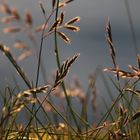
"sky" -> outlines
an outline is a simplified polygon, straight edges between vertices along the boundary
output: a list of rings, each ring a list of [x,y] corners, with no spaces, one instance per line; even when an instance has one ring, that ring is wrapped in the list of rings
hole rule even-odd
[[[120,53],[122,57],[125,55],[121,54],[126,50],[130,50],[129,53],[133,56],[134,54],[132,32],[131,34],[130,24],[128,18],[127,10],[126,9],[125,0],[75,0],[75,1],[70,4],[64,9],[66,17],[67,20],[76,16],[81,16],[81,21],[77,24],[80,26],[81,30],[80,32],[75,34],[73,33],[71,34],[72,38],[72,42],[71,46],[66,47],[61,51],[65,50],[64,56],[69,55],[67,52],[71,52],[70,55],[74,52],[81,51],[81,62],[84,62],[84,58],[91,62],[93,62],[92,59],[96,59],[99,61],[94,62],[96,66],[91,67],[91,69],[96,69],[94,68],[98,65],[103,65],[102,59],[100,59],[96,56],[102,55],[104,51],[105,53],[103,59],[106,58],[107,60],[106,64],[107,63],[109,58],[108,57],[107,47],[105,39],[105,26],[107,22],[108,18],[109,18],[112,26],[112,30],[115,44],[118,48],[118,52]],[[24,11],[28,9],[32,14],[36,25],[42,23],[44,19],[40,9],[39,4],[38,5],[39,0],[7,0],[10,6],[17,7],[20,12],[21,15],[23,15]],[[140,1],[138,0],[126,0],[128,2],[132,20],[133,22],[133,27],[135,31],[136,40],[138,45],[140,44],[139,39],[140,35],[140,31],[139,27],[140,23],[140,19],[138,15],[139,12],[140,14],[139,4],[140,6]],[[51,0],[41,0],[44,2],[44,6],[47,12],[49,12],[48,7],[50,6]],[[7,38],[5,41],[5,36],[1,35],[0,36],[3,41],[3,42],[7,42]],[[7,44],[10,45],[11,43],[10,38]],[[130,42],[125,45],[125,48],[123,45],[128,41]],[[89,68],[87,73],[92,72]],[[1,27],[0,32],[2,32],[2,28]],[[68,46],[64,44],[60,45],[66,46]],[[0,26],[5,26],[1,24]],[[127,45],[129,44],[130,46]]]

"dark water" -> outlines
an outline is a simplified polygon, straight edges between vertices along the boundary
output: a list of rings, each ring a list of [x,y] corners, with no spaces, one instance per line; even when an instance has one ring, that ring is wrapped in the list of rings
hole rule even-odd
[[[76,74],[79,78],[83,87],[84,91],[86,91],[88,84],[88,76],[92,73],[99,67],[101,68],[112,67],[112,62],[109,53],[108,47],[106,43],[105,36],[105,25],[109,16],[111,22],[113,35],[114,43],[116,47],[117,55],[117,60],[122,68],[127,69],[127,64],[136,65],[136,57],[133,39],[128,18],[124,1],[120,0],[77,0],[65,8],[67,20],[77,15],[81,17],[81,21],[77,25],[81,27],[81,31],[77,33],[68,33],[72,40],[72,45],[67,45],[61,41],[59,41],[59,46],[61,61],[65,60],[67,57],[71,57],[76,53],[80,53],[81,55],[79,59],[72,67],[68,76],[69,78]],[[14,6],[17,6],[22,16],[25,9],[30,9],[31,13],[32,13],[35,20],[34,22],[36,26],[37,25],[43,22],[43,16],[36,0],[29,1],[25,0],[17,1],[19,0],[10,0],[9,3]],[[52,70],[56,69],[56,63],[53,49],[54,45],[53,37],[51,37],[44,41],[43,60],[45,64],[46,72],[49,78],[51,78]],[[11,84],[13,75],[17,75],[13,67],[5,57],[1,53],[0,58],[0,69],[1,73],[0,78],[0,83],[1,87],[7,83]],[[140,44],[139,40],[140,34],[140,27],[139,29],[140,20],[139,16],[135,16],[140,12],[138,6],[140,2],[139,0],[131,1],[129,0],[130,8],[132,16],[136,38],[138,47]],[[36,77],[37,60],[33,57],[30,58],[20,63],[21,65],[27,72],[32,81],[34,81]],[[97,107],[101,112],[104,111],[104,106],[102,101],[101,96],[105,97],[106,100],[108,100],[107,90],[106,89],[103,82],[100,77],[97,82],[97,87],[99,95],[97,99]],[[14,38],[7,35],[0,34],[0,37],[2,42],[11,47],[13,43]],[[32,47],[33,47],[29,40],[24,36],[18,36],[18,39],[22,38],[26,42]],[[26,88],[23,83],[21,79],[16,76],[19,84]],[[42,85],[43,81],[41,76],[38,85]],[[4,25],[0,24],[0,31],[2,34],[2,28]],[[11,48],[13,53],[17,54],[18,52]],[[90,119],[94,118],[94,114],[90,114]],[[39,37],[36,41],[40,42]],[[45,2],[46,6],[50,4]]]

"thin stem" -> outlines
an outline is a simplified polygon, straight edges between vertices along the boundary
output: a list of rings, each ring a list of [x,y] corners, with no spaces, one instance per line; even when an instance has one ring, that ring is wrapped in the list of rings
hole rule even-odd
[[[44,25],[41,37],[40,45],[39,54],[38,62],[37,69],[36,81],[35,88],[37,88],[39,80],[40,69],[41,61],[42,51],[43,47],[44,35],[47,24],[49,20],[53,13],[53,10],[52,12],[48,18],[46,20],[46,18],[44,15],[45,19],[45,25]],[[33,104],[32,108],[32,112],[35,108],[35,104]],[[36,92],[34,95],[33,93],[34,98],[38,98],[36,96]],[[37,127],[37,123],[36,121],[36,125]]]
[[[44,16],[45,20],[45,24],[43,28],[42,34],[41,35],[41,39],[39,52],[38,65],[36,79],[36,87],[35,85],[36,89],[38,85],[39,75],[40,68],[41,60],[42,53],[43,45],[44,38],[51,34],[53,32],[50,32],[46,35],[44,35],[46,27],[51,17],[55,11],[55,10],[58,11],[55,9],[53,10],[52,11],[48,18],[46,18],[45,14]]]
[[[47,101],[49,104],[54,110],[57,114],[59,114],[60,117],[64,120],[66,124],[68,124],[73,131],[77,134],[78,134],[76,131],[69,123],[63,116],[55,107],[56,106],[54,106],[48,101]]]
[[[105,114],[100,121],[97,126],[97,127],[102,123],[100,122],[105,122],[109,116],[111,112],[115,106],[118,101],[122,98],[124,98],[127,102],[127,100],[124,95],[125,93],[124,94],[125,90],[125,86],[122,90],[118,88],[118,89],[120,93],[117,97],[112,105]],[[132,88],[139,80],[139,79],[135,81],[131,86]],[[97,135],[100,131],[99,129],[96,135],[97,137]],[[131,106],[128,107],[130,107],[134,110]]]
[[[36,80],[36,84],[35,86],[37,89],[39,76],[40,66],[42,53],[43,44],[44,38],[43,38],[45,30],[47,23],[46,21],[44,28],[42,32],[41,39],[40,47],[39,52],[38,64],[37,71]]]
[[[59,70],[60,70],[61,64],[60,65],[60,60],[58,48],[57,35],[57,28],[55,28],[54,36],[55,42],[55,50],[54,50],[56,57],[57,65]],[[57,21],[58,14],[59,8],[58,9],[59,4],[59,0],[57,0],[57,8],[55,17],[55,21]]]
[[[81,130],[78,123],[76,118],[75,115],[75,114],[71,106],[70,100],[69,99],[67,95],[65,84],[66,83],[62,82],[62,87],[65,95],[69,110],[70,110],[71,114],[76,125],[79,132],[81,132]],[[56,27],[54,32],[54,36],[55,46],[54,50],[56,58],[56,59],[57,64],[59,71],[61,66],[60,61],[59,52],[58,48],[57,33],[57,27]],[[55,21],[56,21],[58,17],[59,7],[59,0],[57,0],[57,5],[56,10]]]

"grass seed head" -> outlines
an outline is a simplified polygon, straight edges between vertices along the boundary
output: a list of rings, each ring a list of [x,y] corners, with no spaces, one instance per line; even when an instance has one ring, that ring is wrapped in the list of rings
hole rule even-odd
[[[19,27],[6,27],[8,28],[4,28],[3,31],[3,32],[7,34],[8,33],[16,33],[21,31],[22,29]]]
[[[63,40],[65,42],[68,44],[70,44],[71,40],[69,38],[65,33],[61,32],[57,32],[58,34]]]
[[[80,21],[80,17],[78,16],[73,18],[72,19],[65,23],[65,25],[70,25]]]
[[[7,13],[7,14],[11,14],[11,10],[7,3],[2,3],[4,4],[0,4],[0,12]]]
[[[20,16],[16,8],[14,7],[15,8],[11,8],[11,15],[13,15],[16,20],[19,20],[20,18]]]
[[[30,12],[26,10],[24,15],[24,19],[25,23],[29,26],[32,26],[33,22],[32,16]]]

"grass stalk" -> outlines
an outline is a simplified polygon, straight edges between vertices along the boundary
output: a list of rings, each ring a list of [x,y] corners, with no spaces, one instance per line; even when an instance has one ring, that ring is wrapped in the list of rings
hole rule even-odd
[[[70,111],[74,121],[76,125],[79,132],[81,132],[81,130],[78,123],[72,108],[69,97],[67,95],[65,84],[66,83],[62,82],[62,87],[65,95],[69,110]],[[54,50],[56,58],[57,64],[58,69],[60,70],[61,65],[60,62],[59,52],[58,47],[58,43],[57,39],[58,41],[57,36],[57,28],[55,28],[54,35],[55,49]],[[55,21],[57,21],[59,10],[59,0],[57,0],[57,5],[55,17]]]

